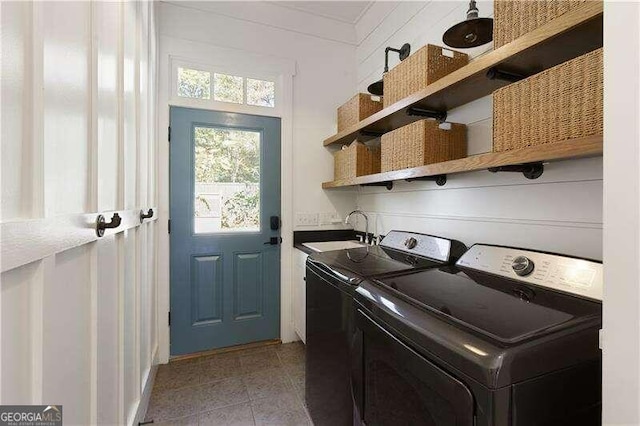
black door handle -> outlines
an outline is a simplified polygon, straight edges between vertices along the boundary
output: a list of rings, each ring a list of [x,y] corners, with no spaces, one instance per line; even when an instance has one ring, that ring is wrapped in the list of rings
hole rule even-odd
[[[118,213],[114,213],[109,223],[106,222],[105,217],[101,214],[97,216],[96,223],[96,233],[98,237],[102,237],[105,233],[105,229],[110,229],[117,228],[121,223],[121,218]]]
[[[269,241],[265,242],[264,245],[278,245],[283,242],[281,237],[271,237]]]

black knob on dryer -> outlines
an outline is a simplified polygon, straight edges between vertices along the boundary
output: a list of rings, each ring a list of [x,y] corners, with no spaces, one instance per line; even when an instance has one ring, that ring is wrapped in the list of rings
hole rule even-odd
[[[530,274],[533,270],[535,265],[534,265],[533,261],[528,258],[524,256],[518,256],[513,260],[512,264],[512,268],[518,276],[526,276]]]

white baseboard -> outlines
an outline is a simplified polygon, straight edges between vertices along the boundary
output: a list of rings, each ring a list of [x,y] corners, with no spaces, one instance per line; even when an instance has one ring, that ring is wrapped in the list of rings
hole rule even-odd
[[[149,404],[158,367],[158,347],[156,347],[153,353],[152,360],[152,364],[146,377],[145,378],[145,383],[142,394],[140,398],[132,424],[129,426],[138,426],[139,423],[144,421]]]

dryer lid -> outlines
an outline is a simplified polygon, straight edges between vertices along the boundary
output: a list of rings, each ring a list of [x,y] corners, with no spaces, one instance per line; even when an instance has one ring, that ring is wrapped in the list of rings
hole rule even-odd
[[[599,319],[601,315],[601,304],[591,301],[531,286],[512,280],[471,270],[450,269],[446,268],[435,269],[393,276],[374,281],[392,291],[405,300],[458,325],[489,337],[505,344],[512,344],[551,332],[590,319]]]

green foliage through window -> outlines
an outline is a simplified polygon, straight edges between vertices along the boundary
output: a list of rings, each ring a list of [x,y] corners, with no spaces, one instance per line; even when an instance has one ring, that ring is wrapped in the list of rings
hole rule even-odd
[[[271,81],[258,80],[249,78],[247,78],[247,104],[252,105],[268,107],[275,107],[275,83]]]
[[[259,229],[259,194],[259,190],[255,186],[251,189],[248,185],[245,191],[237,192],[230,198],[225,201],[222,207],[221,225],[223,229],[232,229],[236,228],[251,229]]]
[[[198,127],[195,130],[195,153],[196,157],[195,168],[196,182],[203,183],[214,183],[231,182],[236,183],[259,182],[260,174],[260,133],[251,131],[243,131]]]
[[[195,181],[196,185],[195,204],[195,216],[202,219],[219,217],[219,226],[223,231],[236,229],[249,230],[259,229],[260,195],[259,189],[260,175],[260,133],[254,131],[236,130],[220,128],[196,127],[194,132],[195,142]],[[220,199],[221,205],[215,201]],[[215,211],[221,212],[216,216]]]
[[[218,101],[235,103],[244,104],[244,81],[243,77],[214,73],[214,100]]]
[[[216,101],[272,108],[275,107],[275,82],[271,81],[218,73],[213,73],[213,81],[210,72],[182,67],[178,67],[177,86],[177,95],[183,97],[207,100],[211,98],[211,90],[213,90],[213,99]]]
[[[184,97],[204,99],[210,99],[210,73],[208,72],[185,68],[178,68],[178,86],[177,90],[178,96]]]

